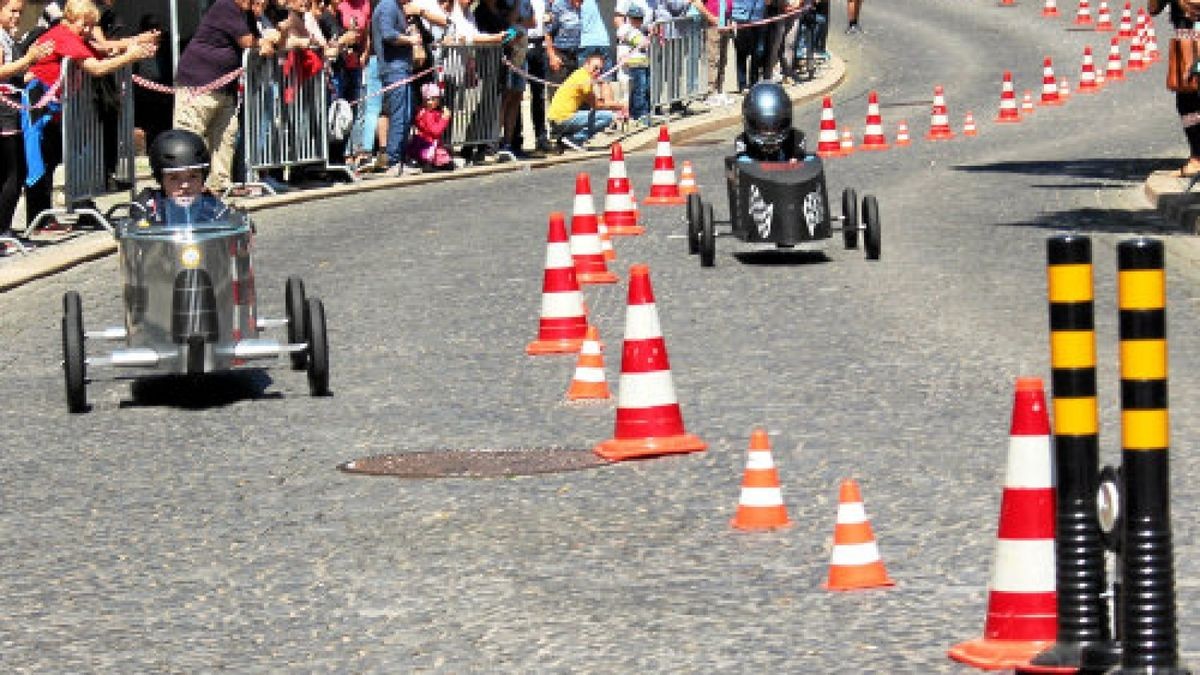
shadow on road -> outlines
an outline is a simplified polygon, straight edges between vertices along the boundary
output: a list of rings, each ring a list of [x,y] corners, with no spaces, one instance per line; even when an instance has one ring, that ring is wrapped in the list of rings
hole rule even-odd
[[[1091,207],[1041,214],[1035,219],[1018,222],[998,223],[1000,227],[1034,227],[1052,230],[1069,230],[1083,233],[1136,234],[1156,235],[1185,234],[1184,228],[1178,224],[1169,223],[1155,209],[1141,209],[1135,210],[1092,208]]]
[[[1093,158],[1087,159],[1000,162],[972,165],[955,165],[953,170],[976,173],[1009,173],[1033,175],[1116,180],[1131,182],[1142,181],[1155,171],[1175,169],[1182,164],[1182,160],[1169,158]]]
[[[193,410],[202,410],[230,405],[244,400],[273,399],[282,399],[282,393],[265,391],[274,382],[266,370],[241,370],[215,373],[192,377],[175,375],[146,378],[134,380],[131,387],[132,399],[121,401],[120,407],[151,407],[162,406]]]
[[[778,249],[770,249],[766,250],[732,252],[733,257],[741,263],[749,265],[774,266],[807,265],[832,262],[831,258],[821,251],[790,250]]]

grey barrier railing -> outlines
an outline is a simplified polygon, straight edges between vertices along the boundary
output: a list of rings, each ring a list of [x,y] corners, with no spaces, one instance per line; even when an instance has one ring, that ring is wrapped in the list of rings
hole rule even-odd
[[[705,39],[704,24],[700,17],[685,17],[655,24],[659,34],[650,39],[648,53],[650,68],[650,101],[652,110],[668,112],[670,107],[676,104],[685,104],[708,95],[707,61],[705,53]]]
[[[438,65],[445,88],[444,101],[452,116],[444,140],[451,148],[460,149],[475,146],[497,146],[501,139],[500,96],[506,72],[502,63],[503,48],[499,45],[443,45],[440,51]]]

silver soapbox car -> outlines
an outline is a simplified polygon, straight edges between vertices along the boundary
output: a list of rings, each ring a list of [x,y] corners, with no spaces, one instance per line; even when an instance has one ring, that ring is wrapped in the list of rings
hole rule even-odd
[[[715,266],[716,237],[730,235],[743,242],[787,249],[822,243],[833,236],[834,222],[839,222],[845,248],[857,248],[859,230],[863,231],[866,257],[874,261],[880,257],[880,221],[877,200],[873,195],[865,195],[862,201],[863,223],[859,223],[857,193],[850,187],[842,192],[842,215],[834,216],[830,212],[822,160],[811,155],[802,160],[787,162],[762,162],[728,157],[724,159],[730,219],[719,223],[714,219],[712,203],[704,201],[698,194],[689,194],[687,204],[687,235],[689,254],[699,254],[701,267]],[[729,232],[718,232],[717,225],[729,225]]]
[[[128,217],[113,218],[123,284],[124,326],[85,332],[80,294],[73,290],[64,294],[62,325],[63,366],[68,409],[72,412],[87,411],[86,386],[90,370],[105,367],[119,369],[132,378],[165,375],[195,375],[264,365],[287,354],[293,369],[306,370],[310,393],[318,397],[329,392],[329,366],[323,305],[318,298],[306,298],[303,283],[297,276],[286,280],[286,320],[259,317],[252,256],[254,228],[246,214],[227,208],[211,220],[173,224],[151,223],[140,204],[120,206],[128,210]],[[86,356],[86,346],[95,340],[124,343],[104,356]],[[286,339],[282,341],[265,336],[266,329],[286,328]]]

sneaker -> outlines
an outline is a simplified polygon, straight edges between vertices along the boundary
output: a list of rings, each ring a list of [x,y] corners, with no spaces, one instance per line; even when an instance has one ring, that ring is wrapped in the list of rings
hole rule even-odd
[[[554,144],[550,141],[548,137],[539,137],[536,144],[536,149],[541,152],[546,153],[554,152],[555,148]]]
[[[561,137],[558,141],[563,148],[572,150],[581,152],[585,149],[565,137]]]
[[[854,22],[849,24],[845,30],[845,35],[854,35],[861,34],[863,31],[859,24],[856,22]]]

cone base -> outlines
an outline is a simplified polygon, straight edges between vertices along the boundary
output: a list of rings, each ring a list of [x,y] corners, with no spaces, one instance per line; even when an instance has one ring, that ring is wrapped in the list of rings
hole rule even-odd
[[[1060,98],[1049,100],[1043,100],[1039,101],[1038,105],[1043,106],[1058,106],[1063,105],[1064,101]]]
[[[842,567],[830,569],[829,579],[821,586],[827,590],[838,591],[855,590],[895,586],[895,582],[889,578],[881,561],[866,565],[853,567]]]
[[[676,193],[675,195],[659,196],[648,196],[643,202],[644,204],[653,205],[681,205],[685,203],[685,199]]]
[[[694,194],[699,194],[699,190],[695,188],[685,188],[681,187],[679,191],[682,198],[686,201],[687,195]]]
[[[785,506],[781,505],[773,507],[751,507],[739,506],[738,510],[730,523],[733,528],[744,531],[768,530],[788,528],[793,524],[788,517]]]
[[[576,276],[579,284],[613,284],[619,282],[619,277],[610,271],[602,272],[578,272]]]
[[[885,142],[875,142],[867,143],[865,142],[857,147],[861,150],[874,151],[886,150],[891,147]]]
[[[1043,10],[1042,15],[1044,17],[1059,17],[1059,11],[1047,11]]]
[[[567,393],[566,398],[573,401],[582,399],[601,400],[606,400],[611,399],[611,394],[606,383],[585,383],[573,382],[570,387]]]
[[[603,254],[606,263],[616,261],[616,256],[615,252],[611,249],[606,249]]]
[[[528,344],[525,351],[529,355],[537,355],[567,353],[578,353],[582,347],[583,339],[579,338],[580,339],[536,340]]]
[[[617,226],[609,226],[609,236],[639,236],[645,233],[645,228],[640,225],[621,225]]]
[[[1076,90],[1076,93],[1081,94],[1088,94],[1097,93],[1101,88],[1099,85],[1085,86],[1080,85]]]
[[[955,134],[951,131],[947,129],[947,130],[930,131],[926,136],[926,140],[951,140],[955,138]]]
[[[686,433],[672,436],[625,439],[613,438],[596,445],[593,451],[601,457],[612,462],[674,454],[681,454],[702,451],[707,448],[707,444],[698,437],[692,434]]]
[[[1031,641],[978,638],[951,647],[947,654],[951,659],[980,669],[997,670],[1023,668],[1029,664],[1035,656],[1053,644],[1053,641]],[[1077,672],[1076,668],[1068,672]]]
[[[894,144],[895,147],[905,147],[911,145],[911,141],[895,141]]]
[[[1085,18],[1078,18],[1074,20],[1074,25],[1092,25],[1093,21],[1090,17]]]
[[[1124,74],[1116,75],[1110,74],[1106,74],[1106,82],[1119,81],[1123,81],[1125,78]]]
[[[999,123],[1018,123],[1022,121],[1019,116],[1012,116],[1008,117],[998,117],[994,119],[994,122]]]

